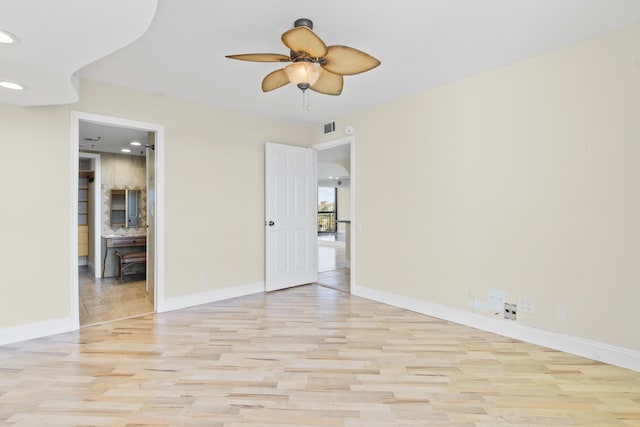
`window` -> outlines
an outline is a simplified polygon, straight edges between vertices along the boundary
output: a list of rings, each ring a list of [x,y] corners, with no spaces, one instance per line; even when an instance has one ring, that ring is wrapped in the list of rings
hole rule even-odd
[[[318,233],[336,233],[337,208],[337,189],[333,187],[318,187],[318,216],[317,225]]]

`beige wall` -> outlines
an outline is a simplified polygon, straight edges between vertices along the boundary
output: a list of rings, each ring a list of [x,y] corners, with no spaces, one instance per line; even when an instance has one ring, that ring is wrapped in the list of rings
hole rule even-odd
[[[2,227],[2,247],[0,261],[2,276],[0,280],[0,328],[64,317],[69,315],[69,271],[71,223],[71,158],[69,150],[69,115],[67,107],[29,108],[0,105],[0,146],[2,150],[0,157],[0,191],[3,201],[0,210],[0,223]]]
[[[491,289],[502,289],[510,303],[527,296],[535,301],[535,313],[519,315],[519,322],[597,341],[639,350],[640,296],[640,25],[630,28],[340,119],[336,128],[352,123],[356,130],[355,176],[357,285],[469,311],[481,311]]]
[[[337,194],[338,218],[336,219],[343,220],[351,220],[351,189],[350,185],[345,185],[337,187]]]
[[[29,324],[68,317],[70,310],[70,280],[75,271],[70,271],[71,235],[71,177],[70,110],[75,110],[165,125],[165,191],[166,294],[167,298],[263,281],[264,250],[263,246],[264,194],[263,173],[264,141],[301,145],[307,144],[307,129],[150,94],[84,81],[81,85],[81,101],[74,105],[54,107],[28,108],[0,105],[0,140],[2,144],[0,191],[7,202],[0,211],[0,221],[4,225],[2,267],[3,277],[0,283],[0,328]],[[201,272],[209,275],[208,285],[204,288],[199,281]]]

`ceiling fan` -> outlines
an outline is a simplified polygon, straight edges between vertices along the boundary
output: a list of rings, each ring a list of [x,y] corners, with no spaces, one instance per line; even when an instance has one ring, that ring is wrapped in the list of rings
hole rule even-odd
[[[291,82],[304,92],[308,89],[321,93],[331,95],[340,95],[343,88],[343,75],[353,75],[368,71],[380,65],[380,61],[368,54],[357,49],[340,45],[327,46],[312,30],[313,24],[311,20],[303,18],[295,21],[293,28],[283,33],[281,37],[282,42],[290,49],[290,55],[266,53],[227,55],[226,58],[258,62],[292,62],[285,67],[268,74],[262,81],[262,91],[267,92],[283,86]]]

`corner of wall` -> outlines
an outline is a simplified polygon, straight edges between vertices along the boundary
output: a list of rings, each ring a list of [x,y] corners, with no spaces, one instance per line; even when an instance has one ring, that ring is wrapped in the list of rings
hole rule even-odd
[[[177,297],[167,298],[160,304],[160,300],[157,312],[165,312],[224,300],[254,294],[264,292],[264,282],[257,282],[243,285],[239,285],[220,289]]]
[[[501,319],[489,317],[409,297],[352,284],[352,294],[358,296],[379,302],[485,331],[564,352],[635,371],[640,372],[640,352],[634,350],[564,334],[545,330]]]
[[[0,329],[0,345],[9,344],[22,341],[49,336],[74,330],[72,319],[67,317],[68,318],[62,318],[27,324]]]

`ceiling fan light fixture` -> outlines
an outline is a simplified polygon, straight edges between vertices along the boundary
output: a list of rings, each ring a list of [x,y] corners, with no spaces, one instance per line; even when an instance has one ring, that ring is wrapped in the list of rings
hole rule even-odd
[[[328,46],[312,31],[313,25],[312,21],[308,19],[299,19],[294,22],[294,27],[284,32],[281,37],[283,44],[289,49],[290,55],[267,53],[241,54],[229,55],[225,57],[232,59],[259,62],[291,62],[285,67],[271,72],[263,78],[261,87],[263,92],[268,92],[291,83],[298,87],[303,93],[303,109],[310,109],[305,100],[309,89],[318,93],[336,96],[342,94],[343,84],[343,76],[359,74],[370,70],[380,65],[380,61],[368,54],[357,49],[341,45]]]
[[[284,68],[285,73],[289,79],[291,83],[304,90],[314,85],[319,79],[321,72],[321,68],[318,63],[305,61],[301,61],[299,62],[295,62]]]

